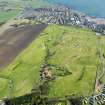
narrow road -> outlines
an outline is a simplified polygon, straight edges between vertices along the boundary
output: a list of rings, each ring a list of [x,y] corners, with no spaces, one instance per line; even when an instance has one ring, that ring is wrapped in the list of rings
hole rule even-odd
[[[4,67],[10,63],[13,61],[11,60],[14,60],[17,55],[31,43],[47,26],[46,24],[38,24],[36,25],[28,25],[20,27],[14,28],[9,29],[4,32],[0,37],[0,68]]]
[[[96,92],[99,87],[100,90],[102,85],[101,80],[105,74],[105,68],[103,67],[105,67],[103,53],[102,49],[101,36],[98,36],[98,44],[97,45],[98,49],[97,47],[99,59],[99,66],[97,70],[96,81],[95,80],[96,84],[95,82],[95,87],[94,94]]]
[[[96,75],[95,79],[93,92],[92,96],[89,97],[88,100],[85,101],[90,105],[97,105],[99,102],[99,105],[103,105],[105,102],[104,103],[105,95],[101,93],[102,87],[103,84],[101,80],[105,74],[105,70],[104,66],[105,68],[103,53],[102,49],[101,36],[98,36],[97,39],[97,49],[99,60],[99,64],[96,71]]]

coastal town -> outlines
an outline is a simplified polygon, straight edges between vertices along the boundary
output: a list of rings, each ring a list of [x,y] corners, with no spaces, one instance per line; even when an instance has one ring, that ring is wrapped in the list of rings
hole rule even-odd
[[[55,24],[68,25],[76,25],[82,27],[87,27],[91,29],[96,32],[100,33],[105,34],[105,19],[101,19],[93,17],[90,17],[84,14],[73,10],[67,7],[63,6],[54,6],[52,7],[40,8],[34,9],[30,7],[25,7],[21,13],[17,18],[20,19],[24,19],[35,20],[39,22],[51,24]]]
[[[90,16],[87,15],[78,11],[76,11],[66,6],[62,5],[55,5],[55,6],[36,8],[34,8],[30,6],[25,6],[21,7],[21,11],[19,15],[18,15],[16,19],[26,19],[33,20],[43,23],[52,24],[69,25],[74,25],[79,26],[85,28],[83,27],[87,27],[91,29],[96,32],[100,33],[105,34],[105,19],[101,18],[98,18]],[[9,4],[6,0],[6,2],[1,1],[0,4],[0,11],[4,11],[6,12],[11,11],[15,9],[16,5],[12,4]]]

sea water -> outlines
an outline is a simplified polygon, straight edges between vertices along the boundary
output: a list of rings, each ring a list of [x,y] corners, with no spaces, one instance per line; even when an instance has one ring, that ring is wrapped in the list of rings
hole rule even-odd
[[[105,0],[52,0],[56,3],[63,4],[73,9],[87,14],[88,15],[95,16],[96,17],[105,18]]]

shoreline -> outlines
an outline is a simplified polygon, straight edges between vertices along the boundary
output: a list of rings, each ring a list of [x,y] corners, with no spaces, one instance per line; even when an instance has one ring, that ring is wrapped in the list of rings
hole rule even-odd
[[[100,16],[91,14],[91,15],[84,12],[82,12],[79,10],[74,9],[74,8],[67,5],[68,4],[57,3],[58,2],[54,3],[58,5],[58,6],[62,6],[61,5],[66,7],[70,9],[75,12],[79,12],[78,13],[86,15],[92,18],[102,19],[103,20],[104,19],[105,21],[105,16]]]
[[[95,17],[87,16],[87,19],[90,21],[96,22],[98,24],[105,24],[105,19],[103,18],[99,18]]]
[[[89,15],[85,13],[79,11],[69,7],[69,6],[58,3],[58,5],[61,5],[66,7],[70,9],[71,9],[71,11],[80,15],[84,15],[86,19],[90,22],[95,22],[97,24],[105,24],[105,18],[104,17],[100,17]]]

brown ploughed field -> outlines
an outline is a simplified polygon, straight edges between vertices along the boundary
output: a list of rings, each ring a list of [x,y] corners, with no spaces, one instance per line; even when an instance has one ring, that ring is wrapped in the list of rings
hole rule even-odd
[[[14,60],[16,56],[30,44],[47,26],[48,25],[42,24],[39,24],[35,25],[30,25],[19,27],[9,29],[4,32],[3,35],[0,36],[0,68],[4,67],[10,63],[13,61],[11,60]]]

